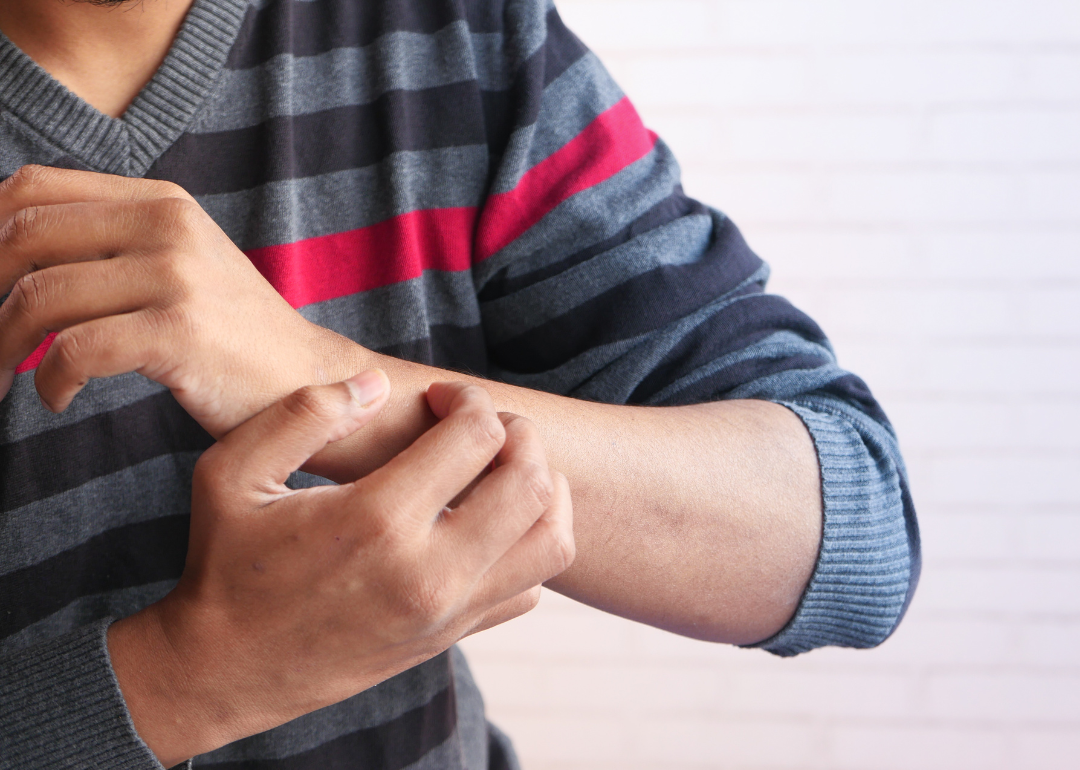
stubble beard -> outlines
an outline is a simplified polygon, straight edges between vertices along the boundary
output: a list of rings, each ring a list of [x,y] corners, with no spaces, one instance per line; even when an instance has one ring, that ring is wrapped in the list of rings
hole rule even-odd
[[[91,5],[99,7],[118,7],[126,5],[131,6],[136,5],[142,2],[142,0],[69,0],[74,3]]]

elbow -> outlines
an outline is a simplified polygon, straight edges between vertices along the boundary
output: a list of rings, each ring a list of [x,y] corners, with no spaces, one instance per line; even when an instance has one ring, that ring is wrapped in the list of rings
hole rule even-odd
[[[790,621],[777,634],[751,645],[785,657],[828,645],[863,649],[878,646],[894,632],[910,604],[919,578],[921,559],[920,538],[914,509],[895,439],[883,429],[796,405],[795,410],[809,428],[818,453],[822,476],[823,524],[820,554],[799,605]]]

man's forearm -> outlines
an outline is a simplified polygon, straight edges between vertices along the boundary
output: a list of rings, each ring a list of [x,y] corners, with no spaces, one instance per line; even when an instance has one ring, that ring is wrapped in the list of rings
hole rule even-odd
[[[813,570],[821,538],[822,512],[819,469],[813,443],[801,419],[784,407],[764,401],[730,401],[679,407],[650,408],[591,403],[495,382],[483,382],[499,409],[526,416],[539,426],[551,465],[569,478],[574,501],[577,559],[568,571],[549,583],[550,587],[589,605],[678,633],[709,640],[745,644],[772,637],[791,618]],[[394,387],[390,403],[367,432],[328,448],[305,468],[342,482],[365,474],[392,457],[434,422],[423,395],[429,382],[467,378],[461,374],[381,356],[355,346],[333,351],[331,368],[346,370],[378,366],[386,371]]]

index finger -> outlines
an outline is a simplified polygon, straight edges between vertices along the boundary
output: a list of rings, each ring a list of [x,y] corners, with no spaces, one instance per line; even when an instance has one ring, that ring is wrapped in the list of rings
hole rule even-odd
[[[19,211],[29,207],[84,202],[131,202],[167,198],[180,198],[191,199],[190,195],[179,186],[166,181],[138,179],[87,171],[56,168],[36,165],[28,165],[22,167],[0,184],[0,225],[4,224]]]
[[[506,433],[489,394],[480,386],[454,382],[443,387],[451,391],[448,413],[443,419],[385,465],[353,484],[356,491],[380,509],[403,512],[415,521],[433,524],[444,507],[489,466],[505,442]]]
[[[446,552],[457,562],[475,560],[470,566],[480,573],[484,572],[502,556],[541,516],[549,505],[553,491],[552,480],[539,430],[531,421],[517,415],[502,413],[500,417],[506,429],[506,440],[496,459],[497,467],[478,484],[459,505],[443,516],[439,522]]]

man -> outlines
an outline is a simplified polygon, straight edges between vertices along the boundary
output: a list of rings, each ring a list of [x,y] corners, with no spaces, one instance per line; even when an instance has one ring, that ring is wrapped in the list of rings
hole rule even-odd
[[[676,163],[595,60],[542,0],[148,0],[138,5],[12,0],[0,7],[1,219],[0,369],[2,449],[0,728],[5,766],[153,768],[185,761],[208,767],[507,767],[515,762],[505,738],[488,726],[455,640],[528,610],[542,582],[584,603],[685,635],[793,654],[826,644],[874,646],[898,624],[918,578],[917,531],[894,434],[863,383],[837,366],[814,322],[762,290],[768,273],[728,219],[682,196]]]

